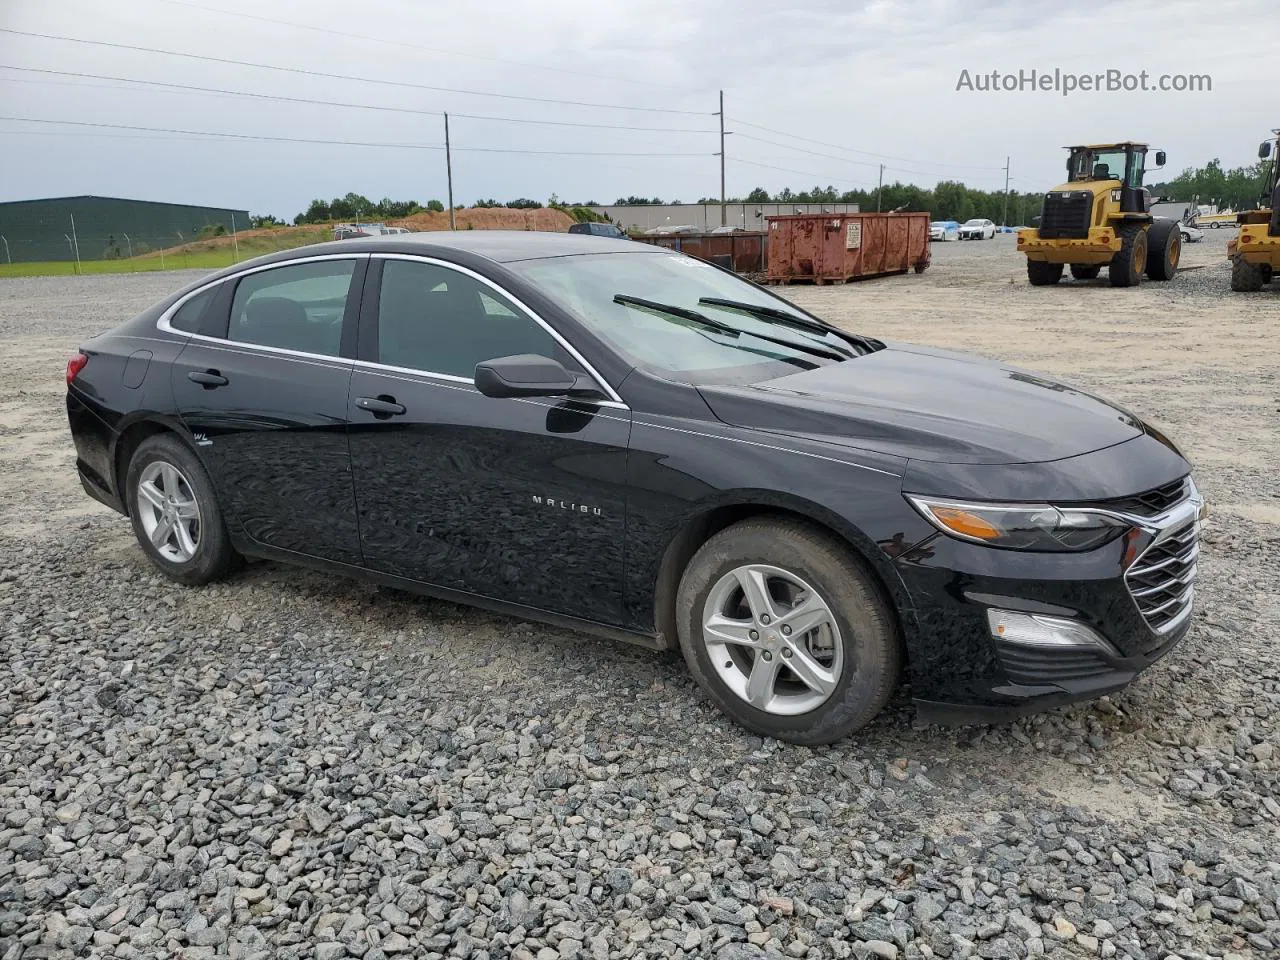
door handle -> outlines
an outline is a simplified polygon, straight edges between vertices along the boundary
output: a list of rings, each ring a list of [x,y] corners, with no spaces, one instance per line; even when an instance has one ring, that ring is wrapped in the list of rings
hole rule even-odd
[[[361,397],[356,399],[356,406],[363,410],[373,413],[375,417],[386,418],[395,415],[402,415],[406,413],[406,407],[396,401],[394,397],[386,395],[381,395],[375,398],[369,397]]]
[[[207,390],[227,385],[230,381],[226,377],[221,375],[219,371],[212,369],[202,371],[193,371],[188,373],[188,379],[203,386]]]

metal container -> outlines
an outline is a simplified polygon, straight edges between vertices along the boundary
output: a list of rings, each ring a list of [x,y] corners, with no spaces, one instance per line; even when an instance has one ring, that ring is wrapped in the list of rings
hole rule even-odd
[[[807,282],[821,284],[905,272],[910,268],[921,273],[930,263],[929,229],[931,215],[927,212],[900,213],[812,214],[767,217],[768,268],[766,281],[776,283]]]
[[[754,231],[716,234],[708,233],[690,233],[645,235],[632,238],[639,241],[668,248],[710,261],[739,273],[762,273],[765,268],[765,232]]]

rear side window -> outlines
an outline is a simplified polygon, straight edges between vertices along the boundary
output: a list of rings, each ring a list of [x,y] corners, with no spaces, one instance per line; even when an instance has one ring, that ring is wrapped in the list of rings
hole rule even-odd
[[[477,363],[500,357],[521,354],[539,354],[573,366],[568,354],[545,328],[497,291],[470,276],[439,265],[403,260],[388,260],[384,263],[378,306],[378,362],[388,365],[472,379]]]
[[[188,299],[169,319],[169,324],[173,329],[188,333],[198,333],[206,310],[213,301],[217,288],[211,287]]]
[[[347,298],[356,261],[348,259],[285,266],[249,275],[239,281],[234,295],[228,332],[229,340],[327,356],[339,356],[342,328]]]

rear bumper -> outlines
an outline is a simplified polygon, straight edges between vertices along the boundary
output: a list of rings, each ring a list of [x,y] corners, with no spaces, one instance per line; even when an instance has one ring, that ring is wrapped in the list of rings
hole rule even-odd
[[[1017,249],[1030,260],[1054,263],[1073,264],[1105,264],[1121,249],[1121,240],[1111,227],[1095,227],[1089,229],[1087,236],[1082,238],[1062,238],[1042,239],[1036,229],[1017,231]]]
[[[1244,226],[1239,235],[1228,242],[1227,256],[1230,260],[1237,256],[1247,263],[1280,267],[1280,236],[1272,236],[1268,234],[1266,224]]]

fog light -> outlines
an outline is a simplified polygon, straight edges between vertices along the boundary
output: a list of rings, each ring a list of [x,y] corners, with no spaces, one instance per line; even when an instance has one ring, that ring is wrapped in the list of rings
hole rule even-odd
[[[1111,652],[1111,646],[1101,635],[1091,628],[1075,620],[996,609],[988,609],[987,614],[992,637],[1012,643],[1040,647],[1095,647]]]

